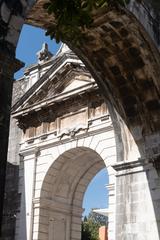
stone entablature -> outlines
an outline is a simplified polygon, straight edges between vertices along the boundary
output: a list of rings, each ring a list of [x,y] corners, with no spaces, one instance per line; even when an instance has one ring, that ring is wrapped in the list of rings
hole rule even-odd
[[[84,130],[88,130],[89,126],[91,126],[94,120],[100,118],[102,122],[105,118],[109,119],[109,114],[105,103],[102,97],[101,99],[99,95],[95,90],[91,93],[83,94],[80,96],[69,99],[63,102],[52,105],[42,109],[38,111],[32,111],[32,113],[25,114],[19,118],[19,125],[24,131],[24,138],[29,139],[47,134],[52,132],[58,137],[62,138],[64,134],[65,135],[72,135],[72,136],[80,131]]]

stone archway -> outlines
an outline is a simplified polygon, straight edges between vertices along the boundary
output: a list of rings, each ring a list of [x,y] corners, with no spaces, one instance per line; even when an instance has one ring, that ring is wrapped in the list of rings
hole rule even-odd
[[[55,239],[68,240],[81,239],[81,222],[83,210],[82,207],[83,198],[87,187],[90,182],[95,175],[102,169],[106,166],[105,162],[98,153],[89,148],[79,147],[66,151],[62,154],[54,161],[45,175],[42,185],[41,190],[39,201],[37,204],[35,199],[35,209],[40,213],[36,217],[37,221],[33,228],[33,239]],[[115,235],[113,227],[114,223],[111,222],[109,228],[110,239],[114,239],[113,235]],[[109,169],[109,175],[112,176],[114,171]],[[114,213],[112,213],[112,218],[114,217]],[[114,184],[112,180],[112,185]]]
[[[73,46],[70,47],[81,57],[88,67],[101,89],[107,101],[109,100],[115,108],[129,128],[139,148],[142,160],[137,164],[142,164],[146,172],[145,164],[154,173],[149,179],[155,183],[154,189],[158,191],[159,177],[156,171],[159,167],[159,157],[160,153],[159,144],[159,108],[159,97],[160,93],[159,88],[159,71],[160,67],[159,54],[153,43],[139,22],[127,11],[123,9],[118,11],[114,9],[104,13],[97,13],[96,19],[92,30],[86,32],[86,37],[81,49],[77,49]],[[24,22],[27,13],[34,1],[17,1],[11,1],[11,5],[5,8],[8,1],[0,1],[2,23],[1,21],[1,43],[0,47],[1,51],[0,94],[0,100],[1,104],[0,109],[1,116],[0,120],[0,145],[1,165],[0,182],[2,185],[0,188],[1,194],[3,195],[6,160],[9,117],[9,112],[11,101],[12,79],[14,71],[21,66],[20,62],[15,61],[15,50],[20,30]],[[120,131],[119,136],[120,142],[123,142],[122,128],[118,121],[116,121]],[[18,3],[20,7],[16,8],[17,12],[12,12],[14,4]],[[157,209],[158,195],[154,201]],[[126,193],[125,188],[123,192],[125,199]],[[116,170],[122,170],[123,165]],[[156,220],[159,221],[159,214]],[[105,37],[109,31],[109,36]],[[126,146],[124,142],[122,145]]]

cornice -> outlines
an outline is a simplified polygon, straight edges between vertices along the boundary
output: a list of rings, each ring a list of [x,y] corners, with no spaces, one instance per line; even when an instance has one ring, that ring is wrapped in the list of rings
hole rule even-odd
[[[138,160],[132,161],[122,162],[118,162],[114,165],[111,166],[116,170],[116,176],[122,176],[135,173],[142,172],[146,171],[153,167],[153,163],[148,159],[144,159],[140,158]]]
[[[17,118],[24,115],[28,114],[31,112],[33,115],[33,111],[39,111],[43,108],[45,107],[46,109],[53,105],[57,103],[63,102],[76,96],[82,95],[86,93],[86,92],[88,93],[98,89],[97,83],[93,82],[80,87],[74,89],[57,95],[54,97],[48,98],[27,107],[14,112],[13,110],[12,115],[15,118]]]

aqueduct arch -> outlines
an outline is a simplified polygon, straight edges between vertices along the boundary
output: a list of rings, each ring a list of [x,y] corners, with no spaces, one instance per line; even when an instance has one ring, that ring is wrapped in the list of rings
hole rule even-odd
[[[97,13],[96,20],[91,31],[86,31],[86,37],[81,49],[77,49],[73,45],[71,47],[81,58],[91,72],[100,87],[103,94],[106,98],[106,101],[110,101],[130,130],[139,148],[141,154],[141,158],[159,170],[159,113],[159,76],[160,62],[159,53],[151,40],[137,20],[127,10],[117,10],[113,9],[110,11],[102,13]],[[12,80],[13,72],[20,67],[20,63],[14,59],[14,53],[20,30],[27,13],[35,1],[14,1],[10,3],[6,0],[0,2],[1,10],[1,47],[1,75],[0,102],[3,103],[0,107],[1,116],[0,129],[1,143],[0,154],[2,159],[1,164],[2,164],[1,182],[2,183],[4,179],[4,174],[6,155],[8,133],[9,111],[11,99]],[[117,124],[120,132],[120,142],[124,143],[121,134],[121,125]],[[159,181],[159,177],[155,170],[153,178]],[[12,11],[15,3],[16,5],[16,11]],[[3,193],[3,185],[0,189]]]

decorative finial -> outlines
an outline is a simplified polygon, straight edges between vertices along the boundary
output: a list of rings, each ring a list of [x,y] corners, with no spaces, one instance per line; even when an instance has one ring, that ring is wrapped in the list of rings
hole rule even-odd
[[[50,59],[53,55],[48,49],[48,44],[47,43],[43,43],[42,48],[41,50],[37,52],[38,63],[42,63]]]

